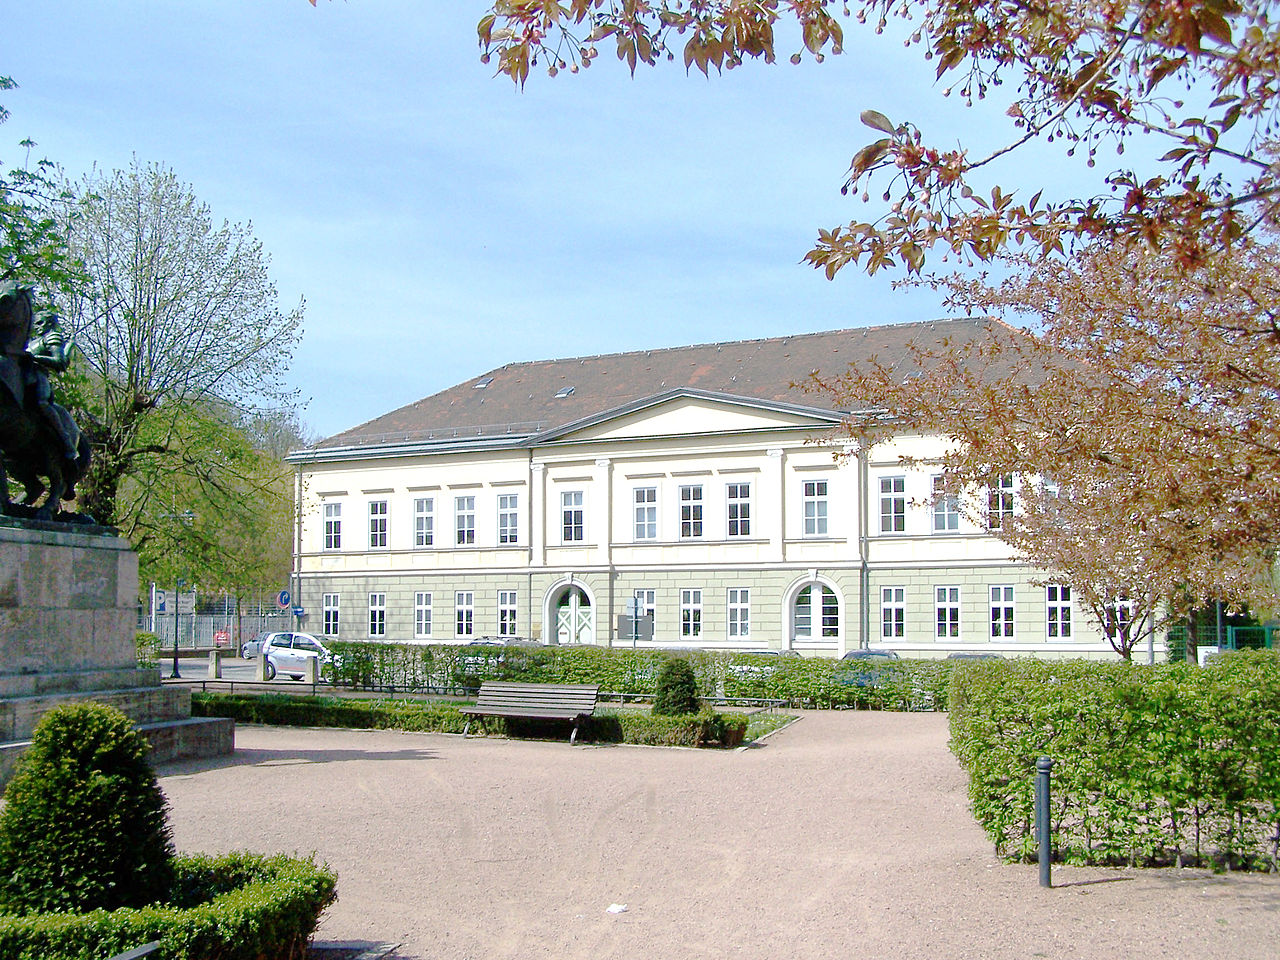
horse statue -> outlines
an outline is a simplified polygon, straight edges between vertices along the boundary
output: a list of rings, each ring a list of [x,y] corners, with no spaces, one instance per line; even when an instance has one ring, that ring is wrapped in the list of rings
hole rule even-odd
[[[88,520],[62,510],[61,503],[73,499],[75,485],[87,472],[90,456],[88,443],[65,408],[54,401],[46,370],[64,371],[69,363],[71,345],[59,328],[57,313],[49,311],[34,312],[31,289],[10,281],[0,285],[0,513],[45,520]],[[11,500],[8,479],[10,475],[21,482],[26,495],[20,505]]]

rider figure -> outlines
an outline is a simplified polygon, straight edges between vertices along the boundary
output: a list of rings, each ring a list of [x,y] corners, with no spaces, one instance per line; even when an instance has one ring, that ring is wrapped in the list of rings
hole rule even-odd
[[[35,312],[23,364],[27,403],[33,403],[62,442],[64,456],[73,461],[77,459],[80,434],[79,428],[65,408],[53,400],[53,392],[45,371],[63,372],[68,368],[74,342],[62,332],[58,314],[52,308]]]

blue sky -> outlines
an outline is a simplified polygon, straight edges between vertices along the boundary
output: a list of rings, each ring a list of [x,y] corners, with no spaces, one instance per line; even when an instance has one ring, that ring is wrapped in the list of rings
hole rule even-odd
[[[485,3],[355,0],[310,5],[304,0],[214,0],[187,2],[44,2],[15,5],[5,16],[6,50],[0,69],[21,85],[3,97],[12,117],[0,130],[0,162],[21,163],[23,137],[71,174],[127,166],[131,159],[168,164],[221,219],[251,223],[272,258],[272,274],[285,310],[306,297],[305,335],[292,360],[291,381],[309,401],[303,419],[320,436],[335,433],[504,363],[926,319],[943,315],[936,293],[892,290],[890,277],[846,269],[833,283],[800,262],[819,229],[866,216],[867,208],[838,192],[851,155],[875,135],[857,120],[864,107],[922,123],[935,141],[954,142],[978,128],[1008,129],[995,107],[970,110],[940,94],[920,53],[850,24],[851,54],[797,67],[785,62],[795,43],[784,37],[778,65],[751,64],[708,80],[673,63],[630,75],[605,47],[597,65],[577,76],[534,74],[523,93],[479,61],[474,29]]]

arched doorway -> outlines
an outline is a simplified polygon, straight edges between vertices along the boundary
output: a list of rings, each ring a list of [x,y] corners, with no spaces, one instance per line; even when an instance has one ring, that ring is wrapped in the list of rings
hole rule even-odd
[[[786,608],[786,634],[790,641],[790,646],[795,649],[821,650],[838,649],[843,633],[843,606],[840,595],[833,586],[821,580],[809,580],[793,586]]]
[[[594,610],[589,595],[581,588],[573,583],[561,590],[553,603],[555,630],[553,642],[563,644],[587,644],[594,643]]]

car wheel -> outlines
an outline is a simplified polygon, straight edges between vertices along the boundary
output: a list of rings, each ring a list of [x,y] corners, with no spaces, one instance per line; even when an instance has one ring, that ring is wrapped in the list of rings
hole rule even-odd
[[[274,680],[277,674],[276,668],[272,662],[268,660],[265,665],[265,676],[268,681]]]
[[[290,678],[295,681],[300,681],[304,678],[302,674],[289,674]]]

